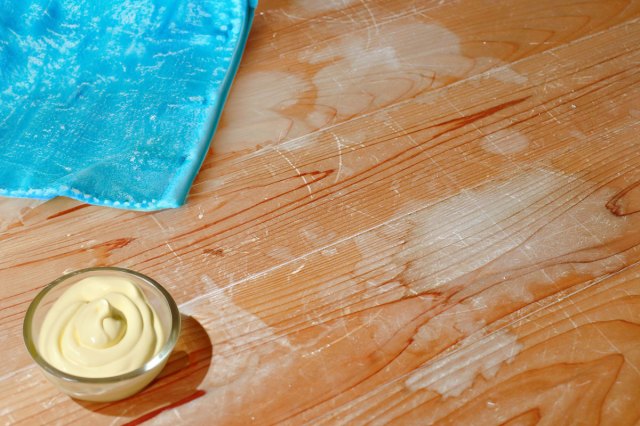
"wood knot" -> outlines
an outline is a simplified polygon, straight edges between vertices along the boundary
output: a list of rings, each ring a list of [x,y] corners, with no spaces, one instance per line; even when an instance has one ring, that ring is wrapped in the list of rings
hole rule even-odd
[[[212,255],[221,257],[224,256],[224,250],[221,248],[209,248],[207,249],[203,249],[203,254],[208,255]]]
[[[607,202],[606,207],[610,212],[619,217],[626,216],[640,212],[640,180],[628,186],[618,193]]]

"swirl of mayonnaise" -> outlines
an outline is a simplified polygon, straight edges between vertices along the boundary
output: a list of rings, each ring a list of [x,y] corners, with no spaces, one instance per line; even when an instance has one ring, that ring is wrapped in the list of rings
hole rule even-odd
[[[47,313],[40,332],[38,350],[44,359],[58,369],[76,376],[91,378],[116,376],[141,367],[159,351],[165,340],[163,329],[155,311],[148,303],[144,295],[135,284],[125,278],[105,276],[93,276],[81,280],[67,289]]]

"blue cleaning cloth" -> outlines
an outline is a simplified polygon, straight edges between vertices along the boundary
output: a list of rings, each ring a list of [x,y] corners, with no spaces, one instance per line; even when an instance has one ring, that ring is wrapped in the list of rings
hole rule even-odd
[[[154,210],[181,206],[206,153],[243,50],[257,0],[0,0],[0,195],[46,199],[61,195],[94,204],[137,210]]]

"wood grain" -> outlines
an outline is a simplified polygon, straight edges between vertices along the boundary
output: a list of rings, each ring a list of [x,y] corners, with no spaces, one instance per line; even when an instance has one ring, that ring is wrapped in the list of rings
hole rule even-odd
[[[409,374],[376,389],[316,420],[316,424],[362,422],[381,424],[433,423],[446,424],[534,424],[549,421],[589,424],[633,424],[640,419],[640,408],[636,405],[640,394],[640,348],[638,344],[640,337],[640,269],[636,266],[612,277],[583,286],[561,295],[541,309],[510,323],[488,327],[472,342],[463,341],[440,356]]]
[[[640,290],[640,73],[640,3],[631,1],[461,2],[328,1],[315,6],[293,1],[262,2],[243,63],[210,154],[184,208],[149,214],[94,207],[59,198],[48,202],[2,199],[0,227],[0,342],[2,349],[0,418],[7,423],[201,423],[206,419],[221,424],[352,424],[375,423],[424,424],[634,424],[639,420],[640,340],[638,297]],[[59,393],[41,376],[23,348],[20,326],[28,303],[45,284],[66,271],[97,265],[117,265],[142,271],[162,282],[178,301],[186,324],[177,350],[162,377],[141,394],[113,404],[78,403]]]

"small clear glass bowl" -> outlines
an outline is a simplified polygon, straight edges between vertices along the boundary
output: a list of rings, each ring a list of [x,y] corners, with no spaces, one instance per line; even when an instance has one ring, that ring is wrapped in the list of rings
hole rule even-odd
[[[139,391],[151,382],[162,370],[177,342],[181,325],[179,312],[176,303],[167,291],[154,280],[137,272],[117,267],[96,267],[76,271],[65,275],[48,284],[32,301],[25,316],[23,327],[23,335],[26,346],[31,356],[44,373],[47,378],[63,392],[76,399],[101,402],[123,399]],[[97,378],[90,378],[75,376],[64,372],[51,365],[39,354],[38,347],[39,333],[46,314],[56,300],[72,285],[88,276],[116,276],[126,278],[136,284],[145,295],[149,303],[155,310],[167,335],[166,341],[157,354],[141,367],[126,373],[111,377]]]

